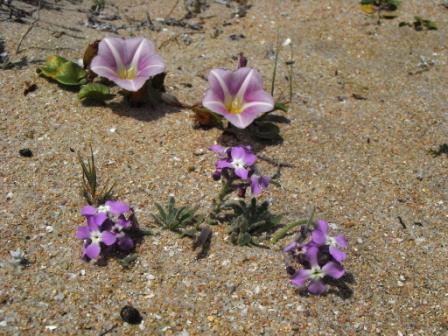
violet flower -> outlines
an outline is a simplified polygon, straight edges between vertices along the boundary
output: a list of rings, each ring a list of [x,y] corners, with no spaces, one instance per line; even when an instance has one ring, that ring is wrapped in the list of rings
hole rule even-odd
[[[256,155],[251,152],[251,151],[244,147],[232,147],[230,150],[230,158],[226,160],[223,159],[218,161],[216,165],[217,169],[232,168],[234,171],[236,176],[243,180],[247,179],[249,175],[249,167],[255,164],[256,159]]]
[[[274,106],[274,101],[271,95],[264,91],[261,77],[257,70],[247,67],[242,67],[234,71],[219,69],[212,69],[208,75],[209,88],[206,92],[203,99],[203,106],[211,111],[221,115],[229,121],[233,125],[239,128],[243,129],[247,127],[257,118],[266,112],[273,110]]]
[[[294,274],[290,282],[295,286],[301,288],[305,286],[309,280],[308,291],[313,294],[323,294],[328,290],[328,286],[323,282],[323,278],[326,276],[336,279],[340,278],[346,273],[342,266],[338,263],[330,261],[321,267],[318,263],[318,255],[319,251],[318,247],[313,246],[308,249],[306,255],[308,259],[310,268],[305,269],[301,269]]]
[[[210,150],[216,153],[221,157],[219,158],[223,158],[227,156],[228,148],[223,147],[217,144],[215,144],[211,146],[210,145],[209,150]]]
[[[98,53],[91,62],[90,69],[97,74],[114,82],[127,91],[138,91],[150,77],[163,72],[165,68],[163,60],[155,51],[153,42],[141,37],[125,39],[114,37],[105,37],[99,44]]]
[[[108,231],[101,231],[101,227],[106,219],[101,213],[97,215],[93,215],[88,217],[88,225],[86,226],[79,227],[77,231],[76,236],[78,238],[86,241],[86,244],[84,248],[83,255],[88,257],[90,259],[97,259],[101,252],[101,242],[108,246],[113,245],[116,241],[116,236],[112,233]]]
[[[122,250],[127,251],[132,250],[133,246],[134,248],[134,243],[132,239],[128,236],[126,234],[123,230],[129,229],[132,227],[132,223],[130,220],[126,220],[123,216],[120,216],[111,228],[111,232],[115,235],[117,240],[117,244]]]
[[[88,218],[90,216],[99,215],[106,218],[111,215],[118,216],[125,214],[131,210],[129,206],[125,203],[120,201],[106,201],[105,205],[101,205],[96,208],[94,206],[88,205],[84,206],[81,211],[82,215]]]
[[[270,176],[265,176],[253,175],[250,177],[251,185],[251,191],[254,196],[259,196],[268,186],[270,180]]]
[[[322,220],[318,220],[316,225],[316,229],[312,233],[312,241],[316,244],[320,246],[324,245],[328,245],[330,254],[336,261],[341,262],[346,259],[346,254],[340,250],[339,250],[338,246],[344,248],[348,248],[348,245],[343,234],[333,237],[328,235],[329,226],[327,222]]]

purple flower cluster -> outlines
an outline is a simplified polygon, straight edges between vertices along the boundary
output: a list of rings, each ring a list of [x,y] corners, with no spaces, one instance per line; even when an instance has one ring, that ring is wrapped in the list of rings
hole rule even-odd
[[[84,206],[80,213],[87,219],[87,225],[79,227],[76,234],[77,238],[84,240],[83,258],[89,260],[96,259],[100,256],[101,250],[104,245],[113,247],[116,246],[124,251],[130,251],[134,246],[134,242],[127,234],[127,230],[134,228],[134,224],[132,220],[133,216],[133,210],[125,203],[118,201],[108,201],[103,205],[96,207],[89,205]]]
[[[311,233],[310,237],[306,243],[293,242],[284,249],[287,265],[287,271],[291,277],[291,283],[295,286],[301,288],[307,286],[309,292],[313,294],[320,294],[324,293],[329,289],[325,281],[326,277],[337,279],[341,278],[346,273],[341,263],[345,260],[346,254],[340,248],[348,249],[348,244],[342,234],[333,237],[328,234],[329,228],[328,223],[322,220],[318,220],[315,228]],[[296,270],[296,265],[301,265],[302,269]]]
[[[270,180],[270,176],[260,176],[255,173],[255,163],[257,158],[249,146],[241,146],[225,148],[217,144],[215,144],[208,148],[219,155],[219,159],[216,164],[216,169],[213,175],[214,180],[219,180],[223,177],[231,182],[237,181],[238,196],[244,197],[247,189],[250,185],[251,193],[255,196],[260,195],[267,187]]]

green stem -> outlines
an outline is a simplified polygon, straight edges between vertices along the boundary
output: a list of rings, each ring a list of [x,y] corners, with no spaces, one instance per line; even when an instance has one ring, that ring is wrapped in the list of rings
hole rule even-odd
[[[281,43],[280,45],[280,38],[279,29],[277,32],[277,41],[275,59],[271,85],[271,96],[275,95],[274,94],[275,88],[275,84],[277,69],[279,55]]]
[[[231,183],[230,181],[224,181],[223,179],[222,183],[222,187],[220,192],[213,202],[214,207],[210,215],[211,220],[210,224],[216,223],[219,215],[222,209],[226,196],[227,196],[232,192]]]
[[[290,230],[301,225],[307,224],[308,223],[308,219],[303,219],[298,221],[287,224],[286,226],[278,230],[277,231],[273,236],[270,241],[274,244],[275,244],[280,240],[286,236]]]

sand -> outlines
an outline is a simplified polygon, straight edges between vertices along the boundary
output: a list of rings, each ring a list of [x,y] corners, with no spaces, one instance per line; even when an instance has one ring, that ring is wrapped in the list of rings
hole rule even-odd
[[[19,53],[15,53],[18,42],[33,20],[27,17],[24,23],[0,21],[0,31],[12,61],[27,57],[25,66],[0,71],[0,200],[1,204],[0,335],[103,335],[179,335],[444,335],[448,332],[447,243],[448,198],[447,155],[433,156],[427,152],[447,142],[447,97],[448,73],[447,26],[448,10],[437,1],[404,0],[395,20],[383,20],[381,25],[360,11],[357,1],[256,0],[243,18],[231,18],[232,9],[210,0],[210,7],[190,22],[202,22],[204,29],[182,38],[191,29],[166,26],[160,33],[138,26],[149,12],[152,20],[166,16],[176,1],[116,0],[105,11],[119,14],[122,19],[110,23],[126,27],[117,31],[120,36],[144,36],[155,41],[167,65],[167,89],[188,105],[200,101],[208,83],[203,78],[212,67],[235,67],[234,57],[242,51],[263,75],[265,87],[269,88],[273,62],[267,55],[278,37],[292,39],[295,60],[294,93],[290,111],[286,115],[292,122],[281,126],[282,144],[268,146],[251,141],[258,154],[294,165],[281,171],[280,186],[271,186],[263,197],[272,199],[272,212],[284,214],[286,222],[306,215],[314,205],[318,217],[328,220],[347,237],[350,245],[346,267],[353,280],[346,290],[322,296],[302,296],[289,283],[280,249],[290,241],[288,237],[269,249],[233,246],[227,239],[226,225],[212,227],[214,234],[208,258],[197,261],[189,239],[155,229],[137,248],[138,260],[126,270],[114,258],[104,267],[80,261],[81,243],[75,236],[76,228],[84,223],[79,211],[83,203],[79,195],[80,171],[75,151],[87,154],[90,142],[94,149],[101,176],[116,181],[116,194],[134,206],[141,226],[153,227],[154,202],[165,202],[169,194],[174,194],[178,204],[198,204],[206,214],[220,185],[210,178],[216,157],[206,149],[221,137],[222,130],[193,130],[190,110],[159,107],[130,108],[119,96],[106,106],[84,106],[74,94],[36,75],[36,69],[48,55],[56,53],[70,59],[80,58],[87,43],[111,34],[84,26],[90,1],[57,1],[60,10],[41,8],[40,19],[23,41]],[[435,21],[439,30],[419,32],[410,27],[397,27],[400,21],[412,21],[415,14]],[[123,323],[118,312],[129,303],[141,312],[144,321],[138,326]],[[287,69],[288,52],[281,54],[277,91],[288,94]],[[10,251],[20,248],[31,263],[25,268],[10,264]],[[37,90],[24,96],[24,81],[36,83]],[[180,3],[170,16],[179,19],[186,13]],[[263,161],[259,168],[272,175],[277,168]],[[20,149],[31,148],[33,156],[29,158],[18,155]],[[28,10],[34,7],[17,1],[16,5]],[[245,38],[231,40],[231,34],[244,34]]]

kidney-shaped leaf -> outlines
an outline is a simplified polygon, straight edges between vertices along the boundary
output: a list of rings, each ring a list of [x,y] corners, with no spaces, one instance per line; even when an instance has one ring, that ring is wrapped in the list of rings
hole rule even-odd
[[[78,86],[86,83],[86,71],[81,67],[75,63],[64,58],[56,55],[52,55],[47,58],[47,62],[41,67],[37,69],[38,73],[48,78],[55,80],[61,84],[71,86]]]
[[[83,101],[90,100],[103,102],[105,101],[113,98],[113,96],[110,92],[109,87],[103,84],[97,83],[91,83],[89,84],[83,85],[80,90],[78,95],[79,99]]]

